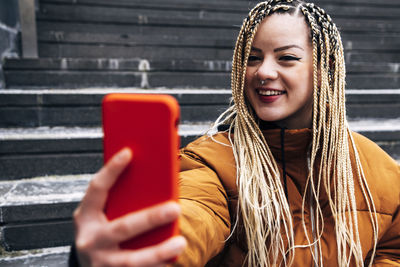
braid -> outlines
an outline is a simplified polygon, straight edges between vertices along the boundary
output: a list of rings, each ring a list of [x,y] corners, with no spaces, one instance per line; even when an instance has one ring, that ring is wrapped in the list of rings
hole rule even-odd
[[[237,168],[237,181],[239,196],[235,228],[241,219],[246,236],[248,249],[247,262],[248,266],[276,266],[282,264],[291,266],[296,247],[310,247],[314,260],[319,266],[323,266],[321,240],[324,229],[324,219],[319,200],[321,188],[326,191],[332,215],[335,219],[335,227],[339,266],[355,265],[364,266],[358,227],[355,194],[355,179],[360,187],[368,208],[374,234],[375,248],[377,241],[377,219],[374,203],[366,182],[355,146],[346,121],[345,98],[345,69],[343,48],[339,32],[329,15],[320,7],[297,0],[269,0],[260,3],[255,6],[244,21],[236,42],[232,64],[231,81],[233,104],[216,122],[216,126],[222,123],[230,123],[230,133],[234,133],[231,141]],[[313,51],[313,83],[314,89],[312,128],[313,137],[309,157],[309,173],[305,186],[306,192],[310,192],[308,199],[316,208],[315,213],[316,236],[310,239],[304,218],[306,198],[305,193],[302,206],[303,226],[308,244],[296,245],[294,241],[293,221],[282,183],[278,166],[258,125],[257,116],[244,94],[246,69],[253,41],[259,25],[265,18],[274,13],[282,13],[297,14],[304,17],[310,28]],[[356,166],[351,166],[350,155],[350,144],[355,152]],[[375,255],[375,249],[371,257],[370,266]],[[353,167],[357,180],[353,175]]]

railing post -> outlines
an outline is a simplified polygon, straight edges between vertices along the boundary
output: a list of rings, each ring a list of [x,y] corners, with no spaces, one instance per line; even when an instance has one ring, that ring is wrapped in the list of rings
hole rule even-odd
[[[35,6],[35,0],[18,0],[21,30],[22,52],[22,58],[38,58],[37,37],[36,25]]]

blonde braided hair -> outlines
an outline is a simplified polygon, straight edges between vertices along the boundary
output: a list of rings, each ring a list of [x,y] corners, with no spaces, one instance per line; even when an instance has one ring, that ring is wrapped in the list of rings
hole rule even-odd
[[[315,263],[322,267],[322,252],[320,239],[324,228],[324,220],[319,202],[320,188],[324,187],[328,195],[329,203],[335,222],[339,266],[349,266],[352,260],[357,267],[364,265],[358,229],[356,200],[355,199],[355,179],[360,187],[369,210],[374,238],[374,247],[369,265],[372,265],[377,241],[378,227],[375,206],[361,167],[357,151],[346,120],[345,99],[345,68],[343,48],[339,32],[329,15],[322,9],[313,4],[295,0],[268,0],[255,6],[244,21],[236,42],[232,67],[231,83],[233,99],[233,104],[216,122],[215,126],[230,123],[229,132],[233,133],[232,145],[237,167],[237,181],[239,196],[236,226],[240,218],[246,235],[248,249],[247,262],[248,266],[261,266],[292,265],[295,248],[315,246],[316,250],[311,250]],[[288,201],[285,194],[277,164],[257,123],[257,117],[245,96],[244,90],[247,62],[257,29],[263,19],[274,13],[302,14],[310,28],[313,51],[313,85],[314,94],[312,126],[313,137],[309,159],[309,173],[305,188],[311,191],[310,199],[315,205],[316,241],[309,238],[304,219],[306,194],[303,198],[302,212],[303,216],[303,226],[308,242],[305,246],[294,244],[293,223]],[[356,166],[351,165],[349,145],[355,152]],[[353,177],[353,167],[356,171],[356,177]],[[316,154],[321,155],[318,162]]]

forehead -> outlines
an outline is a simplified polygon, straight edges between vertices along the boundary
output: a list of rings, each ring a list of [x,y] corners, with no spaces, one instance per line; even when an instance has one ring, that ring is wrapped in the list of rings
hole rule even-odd
[[[260,43],[261,46],[264,43],[272,44],[283,45],[283,43],[291,43],[300,45],[305,46],[310,46],[310,31],[305,19],[302,15],[298,15],[284,14],[275,13],[267,17],[262,21],[257,30],[253,44]]]

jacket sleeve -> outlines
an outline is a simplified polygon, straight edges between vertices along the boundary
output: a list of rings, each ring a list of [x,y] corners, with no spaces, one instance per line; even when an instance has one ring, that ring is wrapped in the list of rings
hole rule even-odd
[[[400,266],[400,206],[399,206],[393,217],[391,225],[386,232],[382,237],[379,242],[377,248],[376,257],[375,257],[373,267],[396,266]]]
[[[357,148],[363,167],[374,201],[377,211],[379,230],[379,238],[374,259],[372,266],[376,267],[393,266],[400,266],[400,165],[394,160],[376,144],[360,134],[353,133],[354,140],[356,141]],[[365,263],[370,263],[368,258]]]
[[[180,202],[182,210],[182,214],[179,221],[180,225],[181,233],[188,241],[188,245],[184,252],[178,259],[174,266],[203,266],[223,249],[225,242],[230,232],[230,216],[228,206],[227,194],[216,173],[200,158],[194,154],[188,153],[181,153],[181,170],[179,182],[180,198]]]

